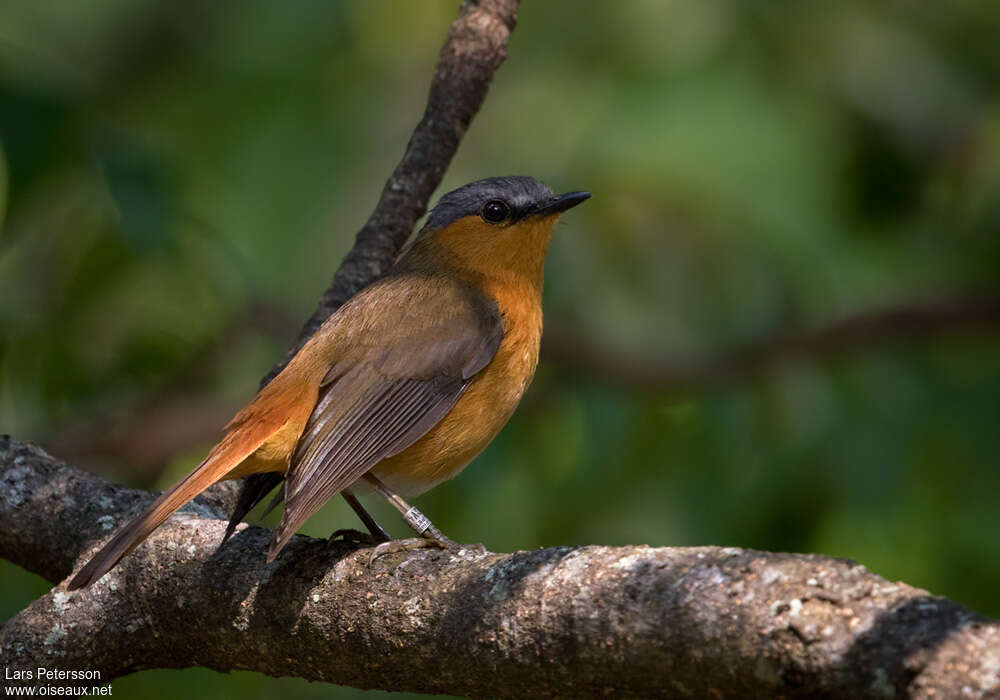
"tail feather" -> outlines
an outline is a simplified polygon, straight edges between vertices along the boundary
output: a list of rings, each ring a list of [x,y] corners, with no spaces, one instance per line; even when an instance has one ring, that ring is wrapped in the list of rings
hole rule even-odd
[[[110,541],[77,573],[68,585],[68,590],[74,590],[87,586],[102,577],[176,511],[212,484],[222,479],[234,468],[260,447],[275,430],[264,430],[242,431],[237,429],[229,434],[213,449],[202,463],[178,483],[162,494],[139,516],[120,529]]]
[[[268,471],[283,471],[312,409],[325,368],[317,366],[293,371],[294,359],[281,374],[260,391],[253,401],[243,408],[226,427],[226,434],[198,467],[154,501],[144,513],[123,527],[70,581],[67,590],[75,590],[89,585],[104,575],[156,529],[174,512],[218,480]],[[266,443],[268,448],[260,459],[247,459]]]

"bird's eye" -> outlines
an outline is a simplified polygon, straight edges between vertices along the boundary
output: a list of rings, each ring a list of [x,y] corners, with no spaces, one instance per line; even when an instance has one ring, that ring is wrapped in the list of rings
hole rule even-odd
[[[508,204],[501,200],[491,200],[484,205],[481,214],[484,221],[491,223],[500,223],[507,219],[510,213],[510,208]]]

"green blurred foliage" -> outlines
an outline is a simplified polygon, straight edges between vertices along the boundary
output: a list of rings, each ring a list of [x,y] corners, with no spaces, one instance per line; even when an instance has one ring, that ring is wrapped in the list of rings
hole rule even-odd
[[[595,198],[567,217],[552,246],[545,311],[553,326],[578,328],[607,345],[663,358],[709,357],[744,343],[892,304],[1000,292],[1000,4],[984,2],[933,3],[854,1],[827,4],[738,0],[648,0],[619,3],[554,1],[525,4],[506,61],[441,190],[481,177],[509,173],[535,174],[559,189],[590,189]],[[423,108],[426,86],[456,3],[103,0],[11,0],[0,8],[0,429],[48,446],[76,426],[114,423],[158,391],[216,399],[232,412],[247,400],[309,312],[369,212]],[[831,357],[784,360],[765,373],[675,394],[617,385],[601,376],[543,362],[529,396],[506,430],[463,476],[424,496],[419,503],[450,536],[503,550],[575,543],[719,544],[822,553],[856,559],[881,575],[926,588],[999,616],[1000,338],[982,331],[885,344]],[[115,682],[116,693],[164,699],[197,688],[199,697],[351,697],[362,692],[247,674],[191,670],[147,672]],[[157,473],[129,475],[128,459],[58,455],[133,483],[163,488],[192,466],[211,443],[181,443]],[[37,578],[0,561],[0,615],[8,617],[49,587]],[[340,503],[329,505],[305,530],[318,536],[355,522]],[[284,319],[277,329],[252,312],[263,304]],[[395,533],[405,532],[388,508],[372,506]]]

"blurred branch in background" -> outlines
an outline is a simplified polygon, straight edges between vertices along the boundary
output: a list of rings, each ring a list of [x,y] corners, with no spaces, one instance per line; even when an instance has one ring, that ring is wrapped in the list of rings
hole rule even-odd
[[[221,429],[236,410],[230,401],[213,393],[198,390],[199,385],[230,357],[254,334],[260,333],[284,341],[296,332],[296,323],[277,306],[259,301],[251,304],[235,317],[208,343],[204,345],[172,376],[155,389],[139,399],[136,404],[110,414],[101,415],[88,421],[75,421],[61,430],[55,428],[44,443],[50,451],[67,459],[108,461],[127,469],[127,474],[138,486],[151,487],[170,460],[195,446],[217,439]],[[117,475],[116,469],[103,471]]]
[[[692,391],[706,386],[739,380],[797,358],[815,357],[826,358],[839,353],[860,351],[891,341],[916,340],[935,340],[943,335],[972,332],[1000,333],[1000,298],[982,297],[953,300],[918,302],[862,313],[839,320],[817,330],[778,334],[721,354],[713,358],[654,358],[598,341],[591,336],[563,326],[546,326],[543,342],[543,356],[554,362],[592,377],[632,389],[653,392],[673,392]]]
[[[856,314],[811,331],[781,333],[708,358],[652,357],[635,349],[596,340],[593,335],[556,321],[547,323],[543,338],[542,359],[593,381],[651,393],[678,393],[702,390],[715,385],[746,380],[763,371],[778,369],[784,363],[807,358],[828,359],[841,353],[862,352],[891,342],[930,341],[967,333],[1000,334],[1000,297],[971,297],[962,299],[915,302]],[[287,338],[293,332],[294,321],[275,307],[262,303],[252,305],[209,345],[180,374],[124,415],[107,416],[57,433],[45,443],[52,452],[73,459],[101,456],[125,464],[150,485],[171,457],[214,438],[236,408],[221,399],[188,391],[193,374],[204,372],[252,330],[263,330],[277,338]]]

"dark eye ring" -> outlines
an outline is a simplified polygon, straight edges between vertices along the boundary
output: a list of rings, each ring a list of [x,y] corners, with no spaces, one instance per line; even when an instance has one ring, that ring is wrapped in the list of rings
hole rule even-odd
[[[508,204],[501,200],[491,200],[484,205],[482,209],[481,215],[484,221],[491,223],[499,223],[505,221],[509,216],[510,212],[510,208]]]

